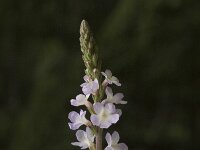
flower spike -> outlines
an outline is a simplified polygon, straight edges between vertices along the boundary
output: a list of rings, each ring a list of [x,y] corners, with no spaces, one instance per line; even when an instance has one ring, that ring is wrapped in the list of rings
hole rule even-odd
[[[110,127],[113,124],[117,123],[122,113],[121,109],[117,109],[115,105],[118,104],[125,104],[128,102],[123,100],[124,96],[122,93],[118,93],[114,94],[112,90],[107,84],[114,84],[118,86],[122,86],[117,77],[113,76],[111,70],[106,70],[105,72],[101,72],[101,61],[99,60],[98,51],[93,35],[89,26],[87,22],[83,20],[80,27],[80,43],[82,54],[82,58],[85,65],[85,75],[83,78],[85,82],[80,85],[82,89],[83,94],[78,94],[75,99],[70,100],[72,106],[81,106],[85,105],[90,113],[90,120],[86,119],[86,111],[80,109],[80,113],[73,111],[69,113],[68,117],[70,121],[68,124],[71,130],[76,130],[80,128],[80,127],[84,125],[86,126],[86,130],[78,130],[76,133],[77,142],[70,143],[75,146],[79,146],[80,149],[99,150],[128,150],[127,145],[123,143],[119,143],[119,134],[115,131],[112,135],[109,133],[106,134],[106,140],[108,144],[106,148],[103,148],[102,139],[103,141],[103,131]],[[104,75],[105,79],[102,83],[102,78]]]

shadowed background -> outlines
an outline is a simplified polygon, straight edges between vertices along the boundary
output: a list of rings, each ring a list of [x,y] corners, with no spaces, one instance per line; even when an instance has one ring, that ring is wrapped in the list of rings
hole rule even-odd
[[[69,112],[75,108],[70,105],[69,100],[81,92],[80,84],[83,83],[84,70],[79,43],[79,27],[82,19],[86,19],[90,24],[100,50],[100,54],[103,61],[103,70],[110,69],[121,81],[122,87],[114,89],[114,92],[124,92],[128,105],[119,106],[123,109],[123,114],[118,124],[114,125],[109,131],[117,130],[120,134],[122,142],[126,142],[130,150],[200,150],[199,138],[200,132],[200,83],[200,2],[196,0],[98,0],[22,0],[18,1],[12,0],[0,0],[0,149],[5,150],[78,150],[79,148],[71,146],[71,142],[76,141],[75,132],[69,130],[67,117]]]

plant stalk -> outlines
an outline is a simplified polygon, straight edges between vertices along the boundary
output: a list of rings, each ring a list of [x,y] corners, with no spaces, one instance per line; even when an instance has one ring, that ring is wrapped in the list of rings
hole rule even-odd
[[[96,142],[96,150],[102,150],[102,139],[103,129],[102,129],[98,127],[97,129]]]

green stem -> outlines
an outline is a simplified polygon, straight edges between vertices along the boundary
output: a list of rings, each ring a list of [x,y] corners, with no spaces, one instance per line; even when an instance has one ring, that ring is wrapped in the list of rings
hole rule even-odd
[[[103,129],[102,129],[98,127],[97,129],[96,142],[96,150],[102,150],[102,139]]]

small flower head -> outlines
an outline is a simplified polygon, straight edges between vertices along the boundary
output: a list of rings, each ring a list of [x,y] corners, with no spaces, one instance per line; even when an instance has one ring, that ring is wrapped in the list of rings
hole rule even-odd
[[[81,84],[82,90],[85,95],[90,95],[91,94],[95,95],[96,92],[99,88],[99,84],[97,78],[96,80],[95,78],[93,82],[86,74],[84,77],[85,83]]]
[[[110,133],[107,133],[106,135],[106,139],[108,146],[104,149],[107,150],[128,150],[128,148],[126,144],[124,143],[120,143],[118,144],[120,138],[118,132],[114,131],[116,132],[113,132],[112,137]]]
[[[113,83],[118,86],[121,86],[121,82],[120,84],[119,81],[117,77],[113,76],[112,77],[112,72],[109,70],[104,71],[106,72],[101,72],[103,76],[105,76],[106,79],[104,81],[105,84],[113,84]]]
[[[122,104],[126,104],[127,102],[128,101],[124,101],[122,100],[124,96],[122,93],[118,93],[113,96],[113,93],[111,88],[109,87],[107,87],[105,91],[107,96],[107,97],[104,101],[103,99],[103,103],[107,103]]]
[[[79,127],[83,125],[87,125],[87,126],[91,124],[92,123],[85,118],[86,112],[87,111],[80,110],[80,114],[76,113],[78,112],[73,111],[69,113],[68,117],[70,120],[72,122],[67,124],[69,125],[70,129],[75,130],[79,128]]]
[[[104,104],[98,102],[93,105],[94,109],[94,110],[96,114],[91,115],[91,119],[90,117],[92,124],[93,122],[93,125],[99,126],[101,128],[107,128],[111,126],[111,124],[115,123],[119,120],[119,116],[121,116],[116,111],[115,106],[111,103],[109,103],[104,106]]]
[[[79,106],[84,105],[87,103],[87,97],[85,95],[81,94],[80,94],[76,96],[76,99],[71,99],[70,103],[71,101],[71,105],[75,106]]]
[[[75,142],[71,143],[72,145],[81,147],[81,149],[91,148],[94,147],[94,142],[93,144],[95,136],[94,135],[89,127],[87,127],[86,130],[86,132],[82,130],[78,130],[76,133],[76,135],[78,142]]]

